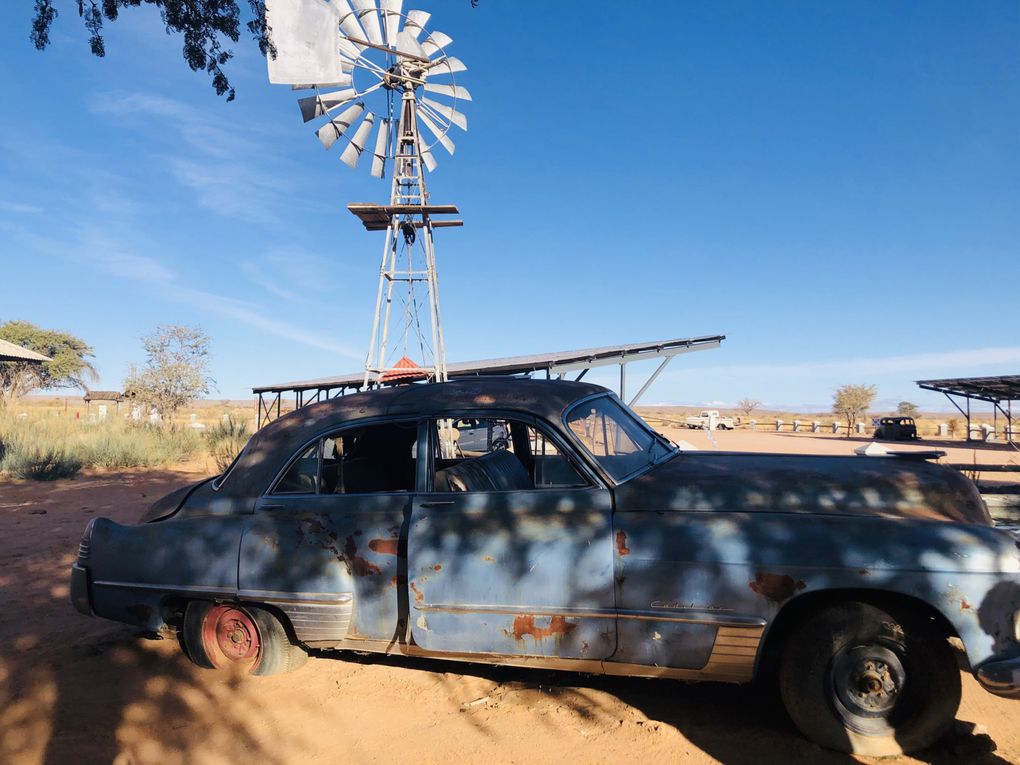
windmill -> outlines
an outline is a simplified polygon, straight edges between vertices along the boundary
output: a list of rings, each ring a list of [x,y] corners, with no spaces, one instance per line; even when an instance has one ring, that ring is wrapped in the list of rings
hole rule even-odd
[[[435,216],[458,213],[454,205],[432,205],[425,177],[437,167],[433,149],[440,146],[452,155],[456,147],[449,134],[454,126],[466,131],[467,121],[457,104],[472,99],[467,89],[456,83],[456,75],[467,70],[462,62],[446,53],[452,38],[441,32],[427,30],[430,14],[419,10],[403,12],[400,0],[277,0],[267,3],[267,19],[277,56],[269,56],[269,81],[314,92],[298,100],[304,122],[317,122],[316,135],[327,151],[341,144],[339,160],[354,169],[365,154],[372,176],[392,179],[389,205],[355,204],[347,205],[369,230],[386,230],[370,344],[365,363],[364,386],[411,379],[447,380],[446,363],[440,313],[433,229],[463,223]],[[396,301],[400,316],[392,310]]]

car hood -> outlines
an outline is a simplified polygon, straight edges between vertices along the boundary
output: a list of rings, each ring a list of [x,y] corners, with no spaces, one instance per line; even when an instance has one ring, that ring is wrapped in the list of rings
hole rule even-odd
[[[750,511],[853,515],[876,515],[992,525],[992,521],[974,484],[957,471],[928,462],[891,457],[845,457],[708,452],[684,452],[618,487],[615,501],[618,511],[665,510],[688,511]]]

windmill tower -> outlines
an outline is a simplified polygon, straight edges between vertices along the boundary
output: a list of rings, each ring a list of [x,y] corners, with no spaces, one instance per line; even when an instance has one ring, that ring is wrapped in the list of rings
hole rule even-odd
[[[432,150],[438,144],[452,155],[456,147],[448,134],[454,125],[466,131],[466,118],[457,108],[458,102],[472,100],[468,90],[456,83],[456,74],[467,70],[463,63],[445,52],[453,41],[446,34],[426,30],[430,14],[415,9],[403,13],[401,0],[321,0],[278,0],[267,4],[267,16],[277,57],[269,57],[269,81],[316,91],[298,101],[304,121],[325,120],[315,133],[327,151],[338,142],[346,143],[339,160],[354,169],[372,140],[370,174],[379,178],[392,177],[389,204],[352,204],[347,207],[371,230],[386,231],[371,336],[365,367],[364,387],[408,379],[447,380],[433,230],[463,223],[438,217],[457,213],[456,206],[431,204],[425,176],[437,166]]]

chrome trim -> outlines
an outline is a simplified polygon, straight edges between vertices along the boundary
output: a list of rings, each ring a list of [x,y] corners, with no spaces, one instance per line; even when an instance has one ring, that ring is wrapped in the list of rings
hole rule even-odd
[[[535,616],[561,616],[567,618],[609,619],[613,618],[680,623],[702,624],[721,627],[744,628],[763,628],[766,624],[766,620],[756,617],[725,614],[710,610],[690,610],[679,614],[675,611],[619,611],[609,608],[598,608],[590,609],[567,607],[559,608],[503,605],[449,604],[415,604],[415,610],[433,612],[460,613],[525,614]]]
[[[666,667],[618,662],[543,656],[470,652],[453,652],[428,650],[414,644],[372,639],[347,638],[336,645],[337,649],[401,655],[405,656],[533,668],[561,670],[595,674],[688,680],[710,680],[742,684],[753,678],[756,654],[764,628],[724,627],[719,629],[715,646],[706,664],[699,669]]]
[[[353,602],[353,593],[334,593],[245,589],[237,590],[237,598],[251,600],[260,600],[266,602],[295,603],[314,603],[326,605],[341,605]]]
[[[235,595],[236,589],[232,587],[186,585],[127,582],[123,582],[104,580],[92,581],[93,586],[101,586],[118,588],[155,590],[175,592],[183,592],[200,594]]]

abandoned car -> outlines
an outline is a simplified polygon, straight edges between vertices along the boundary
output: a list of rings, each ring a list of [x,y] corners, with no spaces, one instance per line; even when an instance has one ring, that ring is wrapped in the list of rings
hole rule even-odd
[[[911,417],[882,417],[875,428],[874,437],[881,440],[892,440],[896,441],[917,440],[918,436],[915,420]]]
[[[188,656],[204,668],[242,664],[256,676],[294,669],[311,649],[341,649],[620,675],[734,682],[774,679],[795,725],[815,742],[840,750],[879,755],[924,748],[952,723],[961,695],[958,659],[991,693],[1020,696],[1020,551],[1013,536],[994,528],[974,486],[959,473],[926,461],[897,457],[835,457],[680,451],[602,387],[578,382],[480,378],[473,380],[383,388],[305,406],[261,428],[223,475],[164,497],[134,526],[96,517],[86,528],[72,573],[72,600],[80,611],[166,634],[177,633]]]

